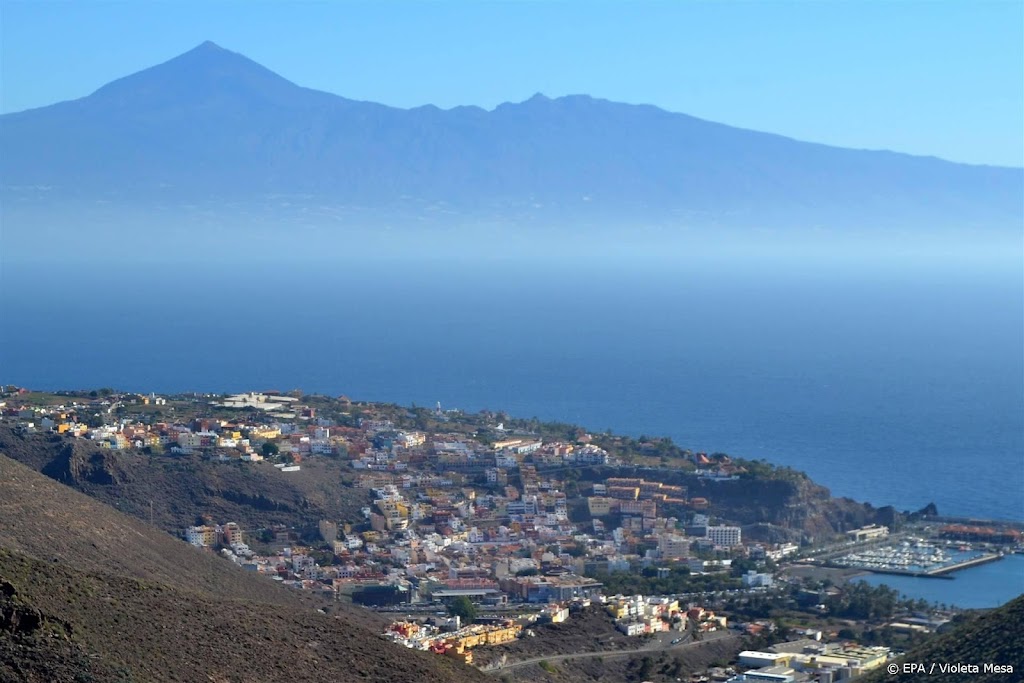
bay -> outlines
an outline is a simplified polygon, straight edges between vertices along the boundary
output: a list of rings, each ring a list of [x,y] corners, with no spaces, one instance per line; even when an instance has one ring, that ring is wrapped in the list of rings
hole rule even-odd
[[[856,578],[872,585],[886,585],[913,599],[923,599],[931,603],[945,604],[963,608],[992,608],[997,607],[1024,593],[1024,555],[1009,555],[1000,560],[951,573],[952,580],[947,579],[875,574]]]

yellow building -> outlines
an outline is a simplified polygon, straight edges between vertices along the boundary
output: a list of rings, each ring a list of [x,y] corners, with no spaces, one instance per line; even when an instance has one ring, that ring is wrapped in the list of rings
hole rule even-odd
[[[459,632],[455,637],[445,640],[458,650],[468,650],[475,647],[487,645],[498,645],[514,641],[518,636],[522,629],[521,625],[508,623],[503,626],[490,627],[476,626],[471,627],[465,632]]]
[[[224,539],[227,545],[232,545],[242,543],[243,539],[242,531],[239,525],[234,522],[229,522],[223,526],[223,533]]]
[[[385,520],[387,529],[392,530],[403,530],[408,527],[409,519],[409,507],[405,502],[390,500],[377,500],[376,504]]]
[[[609,497],[624,500],[637,500],[639,496],[640,487],[626,486],[608,486],[606,490]]]
[[[607,606],[607,612],[616,620],[624,619],[628,616],[630,611],[628,603],[621,602],[619,603],[612,603]]]
[[[611,514],[612,504],[612,500],[608,498],[595,496],[593,497],[588,497],[587,500],[588,509],[591,516],[605,516]]]

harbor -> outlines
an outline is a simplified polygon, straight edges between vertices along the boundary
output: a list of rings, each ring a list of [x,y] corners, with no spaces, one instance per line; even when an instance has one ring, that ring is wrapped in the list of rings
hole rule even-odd
[[[999,562],[987,561],[959,567],[955,574],[944,574],[944,578],[956,580],[935,580],[934,576],[895,575],[880,573],[865,573],[851,580],[864,581],[874,586],[886,585],[900,592],[903,596],[915,599],[922,599],[930,603],[947,605],[970,609],[984,609],[997,607],[1024,593],[1024,554],[1006,554]]]
[[[944,545],[918,538],[910,538],[902,542],[864,549],[841,556],[830,561],[833,566],[863,570],[878,574],[886,574],[919,577],[953,579],[952,572],[1002,559],[1002,553],[976,550],[966,545],[956,546],[948,543]]]

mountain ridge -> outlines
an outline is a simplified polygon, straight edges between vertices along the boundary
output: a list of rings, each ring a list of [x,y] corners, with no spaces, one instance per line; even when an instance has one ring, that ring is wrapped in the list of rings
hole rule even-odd
[[[963,166],[1015,170],[1020,170],[1024,167],[972,162],[957,161],[931,154],[919,154],[884,148],[864,147],[846,147],[829,143],[806,140],[799,137],[719,122],[670,109],[649,102],[625,102],[580,92],[549,96],[540,91],[521,101],[507,100],[488,108],[480,105],[462,104],[444,107],[428,102],[406,107],[350,98],[335,92],[301,86],[242,54],[223,47],[211,40],[206,40],[195,47],[160,63],[106,83],[85,96],[1,114],[0,117],[18,115],[106,94],[120,84],[171,65],[185,64],[194,59],[200,60],[209,55],[223,63],[228,59],[260,71],[270,77],[301,91],[328,96],[342,101],[369,104],[395,111],[408,112],[426,110],[443,112],[462,111],[474,111],[484,113],[493,113],[498,109],[515,107],[538,103],[586,102],[608,104],[645,109],[740,131],[762,134],[798,143],[857,152],[878,153],[936,161]]]
[[[162,201],[253,202],[280,194],[311,196],[308,205],[363,206],[417,216],[435,204],[463,217],[495,216],[515,222],[630,224],[640,222],[698,228],[740,227],[918,229],[949,226],[964,229],[1019,229],[1024,198],[1024,169],[965,164],[889,151],[852,150],[724,125],[649,105],[625,104],[583,95],[550,98],[539,93],[520,103],[504,103],[491,110],[468,106],[443,109],[430,105],[406,109],[349,99],[296,84],[248,58],[208,42],[170,60],[108,83],[84,98],[0,116],[0,192],[20,206],[49,208],[71,198],[142,205]]]

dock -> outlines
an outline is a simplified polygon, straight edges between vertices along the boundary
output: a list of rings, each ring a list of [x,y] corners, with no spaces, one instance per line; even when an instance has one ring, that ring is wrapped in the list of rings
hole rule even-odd
[[[894,568],[856,567],[855,568],[875,574],[880,574],[943,579],[951,580],[956,578],[950,575],[955,571],[1002,559],[1002,554],[990,553],[952,564],[940,566],[925,570],[914,570]]]
[[[949,568],[943,568],[947,571],[936,574],[937,570],[911,570],[895,568],[887,569],[870,567],[872,568],[863,567],[858,569],[874,574],[878,574],[941,579],[951,580],[955,577],[949,575]]]
[[[944,576],[958,570],[998,560],[1002,558],[1002,554],[990,553],[950,565],[941,566],[927,571],[924,575],[947,578],[953,578]]]

